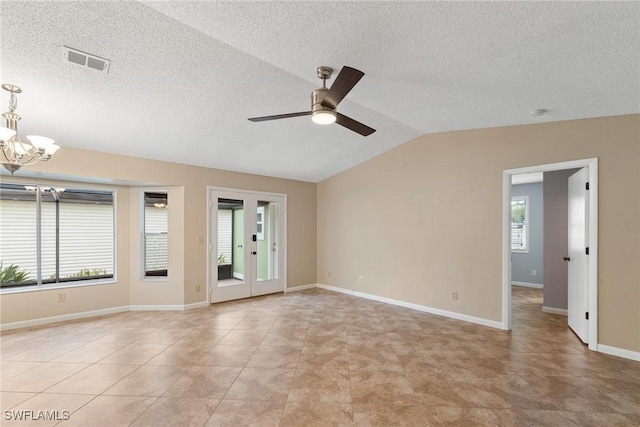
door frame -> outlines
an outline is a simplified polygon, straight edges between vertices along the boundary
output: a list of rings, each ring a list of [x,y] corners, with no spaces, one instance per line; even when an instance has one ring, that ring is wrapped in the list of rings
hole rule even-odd
[[[503,202],[502,271],[502,318],[501,327],[505,330],[511,330],[512,326],[511,297],[511,253],[510,242],[511,236],[510,232],[511,212],[511,187],[512,175],[539,172],[547,172],[561,170],[587,167],[589,172],[588,229],[589,255],[588,281],[589,315],[589,341],[588,346],[590,350],[598,351],[598,258],[599,254],[598,245],[598,158],[583,159],[503,170]]]
[[[287,229],[287,220],[288,211],[287,206],[288,202],[287,198],[287,194],[283,193],[268,192],[255,190],[241,189],[213,186],[207,186],[207,199],[206,208],[207,212],[206,243],[207,270],[206,275],[206,289],[207,305],[212,304],[211,292],[212,281],[217,282],[217,262],[213,265],[212,257],[213,247],[213,242],[212,217],[211,213],[214,201],[211,196],[215,192],[226,192],[269,197],[267,196],[283,197],[283,224],[281,224],[283,236],[282,248],[283,264],[282,278],[283,282],[283,292],[286,292],[287,286],[287,264],[288,260]],[[217,237],[217,226],[216,228],[216,239]]]

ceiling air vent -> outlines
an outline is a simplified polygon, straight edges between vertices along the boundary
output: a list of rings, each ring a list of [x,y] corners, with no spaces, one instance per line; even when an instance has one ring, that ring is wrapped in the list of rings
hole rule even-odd
[[[99,71],[108,73],[110,66],[110,60],[91,54],[66,46],[64,46],[65,50],[66,58],[68,62],[81,66],[91,68]]]

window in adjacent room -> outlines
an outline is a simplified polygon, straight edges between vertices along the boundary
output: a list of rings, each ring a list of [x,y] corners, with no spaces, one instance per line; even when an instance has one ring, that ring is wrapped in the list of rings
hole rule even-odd
[[[110,191],[17,184],[13,183],[0,183],[0,287],[13,288],[77,282],[100,279],[114,278],[114,262],[115,256],[114,193]]]
[[[511,203],[511,250],[514,252],[528,252],[529,234],[528,201],[528,196],[513,196]]]
[[[153,192],[144,192],[143,238],[142,246],[143,252],[144,278],[166,278],[168,275],[168,197],[167,193]]]
[[[264,233],[265,213],[265,207],[263,206],[258,206],[257,209],[257,240],[264,240]]]

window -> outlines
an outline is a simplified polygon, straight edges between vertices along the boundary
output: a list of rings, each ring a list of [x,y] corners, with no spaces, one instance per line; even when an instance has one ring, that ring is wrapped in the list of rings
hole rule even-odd
[[[23,287],[113,278],[115,253],[114,199],[113,192],[107,191],[1,183],[0,188],[0,288]]]
[[[264,229],[265,211],[265,207],[263,206],[258,206],[257,209],[257,240],[264,240]]]
[[[233,210],[223,207],[219,207],[218,212],[218,255],[217,259],[218,265],[228,265],[232,264],[233,242]]]
[[[518,196],[512,197],[511,206],[511,250],[514,252],[528,252],[529,229],[528,224],[529,220],[528,215],[528,196]]]
[[[144,192],[143,238],[143,254],[144,278],[166,278],[168,273],[168,193]]]

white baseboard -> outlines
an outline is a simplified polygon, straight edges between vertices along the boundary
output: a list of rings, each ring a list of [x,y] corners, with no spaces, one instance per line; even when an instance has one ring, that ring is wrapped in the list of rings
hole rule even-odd
[[[132,305],[129,308],[130,311],[182,311],[200,308],[206,307],[210,304],[206,301],[202,301],[198,302],[184,305]]]
[[[513,281],[511,282],[512,286],[516,286],[532,288],[539,289],[543,289],[545,285],[541,284],[531,283],[525,282]]]
[[[195,303],[187,304],[183,306],[183,310],[188,310],[206,307],[207,307],[210,305],[206,300],[204,301],[197,302]]]
[[[313,283],[315,284],[301,285],[293,287],[288,287],[285,289],[285,293],[286,293],[305,290],[312,289],[317,287],[317,284]]]
[[[497,321],[493,321],[486,319],[435,308],[406,302],[402,301],[378,296],[360,292],[322,284],[317,284],[317,287],[328,290],[377,301],[428,313],[456,319],[499,329],[503,329],[502,323]]]
[[[74,313],[47,317],[15,322],[0,324],[0,331],[16,329],[55,323],[66,321],[92,317],[131,311],[180,311],[206,307],[209,305],[205,300],[200,302],[184,305],[136,305],[124,306]]]
[[[2,331],[28,327],[37,326],[65,321],[74,320],[90,317],[92,317],[129,311],[129,306],[122,306],[118,307],[115,307],[82,312],[47,317],[15,322],[0,324],[0,329]]]
[[[597,344],[597,351],[603,353],[615,356],[632,360],[640,362],[640,352],[637,352],[601,344]]]
[[[568,316],[568,310],[566,309],[555,308],[555,307],[542,306],[542,307],[541,311],[547,313],[560,315],[564,316]]]
[[[129,311],[180,311],[184,310],[184,305],[129,305]]]

